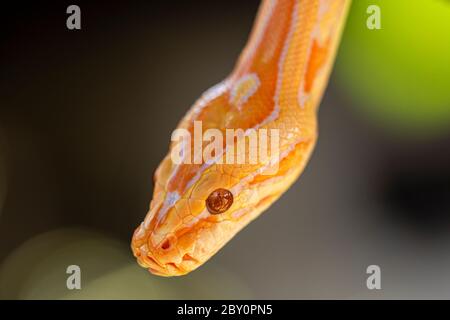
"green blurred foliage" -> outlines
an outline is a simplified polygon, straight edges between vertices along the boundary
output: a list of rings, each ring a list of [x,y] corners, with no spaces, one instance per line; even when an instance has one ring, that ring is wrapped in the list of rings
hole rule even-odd
[[[349,96],[352,104],[368,113],[369,117],[386,128],[395,129],[400,133],[415,136],[426,136],[449,128],[450,120],[450,1],[442,0],[354,0],[352,4],[336,64],[336,74],[339,88]],[[381,30],[369,30],[366,26],[367,18],[371,15],[366,12],[368,6],[374,4],[381,8]]]
[[[94,231],[74,228],[64,228],[39,235],[27,241],[10,255],[0,267],[0,299],[209,299],[250,299],[252,295],[244,284],[232,274],[212,263],[186,276],[174,278],[163,278],[152,275],[146,270],[138,266],[127,244],[123,243]],[[65,273],[68,265],[78,265],[81,270],[81,290],[68,290],[66,284],[67,279],[70,275]]]

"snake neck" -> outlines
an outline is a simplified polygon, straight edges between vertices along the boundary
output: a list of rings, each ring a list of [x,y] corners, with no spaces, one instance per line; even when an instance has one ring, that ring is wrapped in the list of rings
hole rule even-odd
[[[264,94],[265,98],[270,97],[267,102],[272,104],[272,110],[267,116],[273,116],[268,120],[273,120],[289,109],[296,108],[295,114],[288,112],[287,116],[304,116],[316,111],[319,104],[328,79],[332,64],[350,0],[264,0],[258,12],[256,20],[248,42],[240,57],[230,78],[234,84],[246,83],[247,88],[258,85],[258,91]]]

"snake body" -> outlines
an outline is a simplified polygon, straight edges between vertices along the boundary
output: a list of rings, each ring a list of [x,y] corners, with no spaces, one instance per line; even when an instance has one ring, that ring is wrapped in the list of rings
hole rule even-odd
[[[231,164],[219,161],[199,164],[174,163],[169,153],[162,161],[155,173],[153,198],[147,216],[134,233],[131,246],[138,263],[156,275],[167,276],[183,275],[199,267],[219,250],[239,231],[273,203],[292,185],[302,172],[311,154],[317,139],[317,110],[328,80],[349,5],[350,0],[264,0],[260,7],[250,37],[231,74],[223,81],[205,92],[194,104],[178,126],[194,133],[194,122],[201,122],[204,130],[212,128],[223,132],[227,129],[277,129],[279,133],[279,154],[276,173],[266,174],[275,163]],[[223,157],[229,152],[225,145]],[[171,150],[176,146],[172,143]]]

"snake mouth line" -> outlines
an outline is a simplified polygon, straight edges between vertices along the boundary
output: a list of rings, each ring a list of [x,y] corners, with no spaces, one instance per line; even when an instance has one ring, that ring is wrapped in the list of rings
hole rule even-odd
[[[190,265],[198,265],[199,261],[190,254],[186,253],[182,256],[182,260],[180,263],[170,262],[162,263],[157,260],[152,253],[148,251],[145,245],[142,246],[146,248],[138,248],[134,247],[133,250],[134,255],[141,266],[148,269],[151,273],[160,276],[164,276],[183,275],[189,272],[191,268],[185,268],[181,265],[187,263]]]

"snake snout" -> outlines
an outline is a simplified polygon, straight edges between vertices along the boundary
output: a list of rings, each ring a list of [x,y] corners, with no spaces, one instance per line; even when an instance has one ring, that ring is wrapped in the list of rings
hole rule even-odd
[[[140,246],[132,246],[134,256],[136,257],[138,262],[141,266],[146,268],[153,274],[161,276],[170,276],[183,275],[189,272],[197,266],[198,266],[198,261],[189,253],[182,253],[176,246],[176,238],[172,237],[167,237],[157,246],[149,248],[148,243],[145,243]]]
[[[163,276],[169,276],[173,275],[174,271],[177,273],[179,272],[178,268],[176,264],[171,262],[167,263],[161,262],[156,256],[156,255],[149,251],[147,246],[145,244],[139,248],[133,248],[134,255],[137,259],[138,263],[143,267],[148,269],[152,273],[156,275]]]

